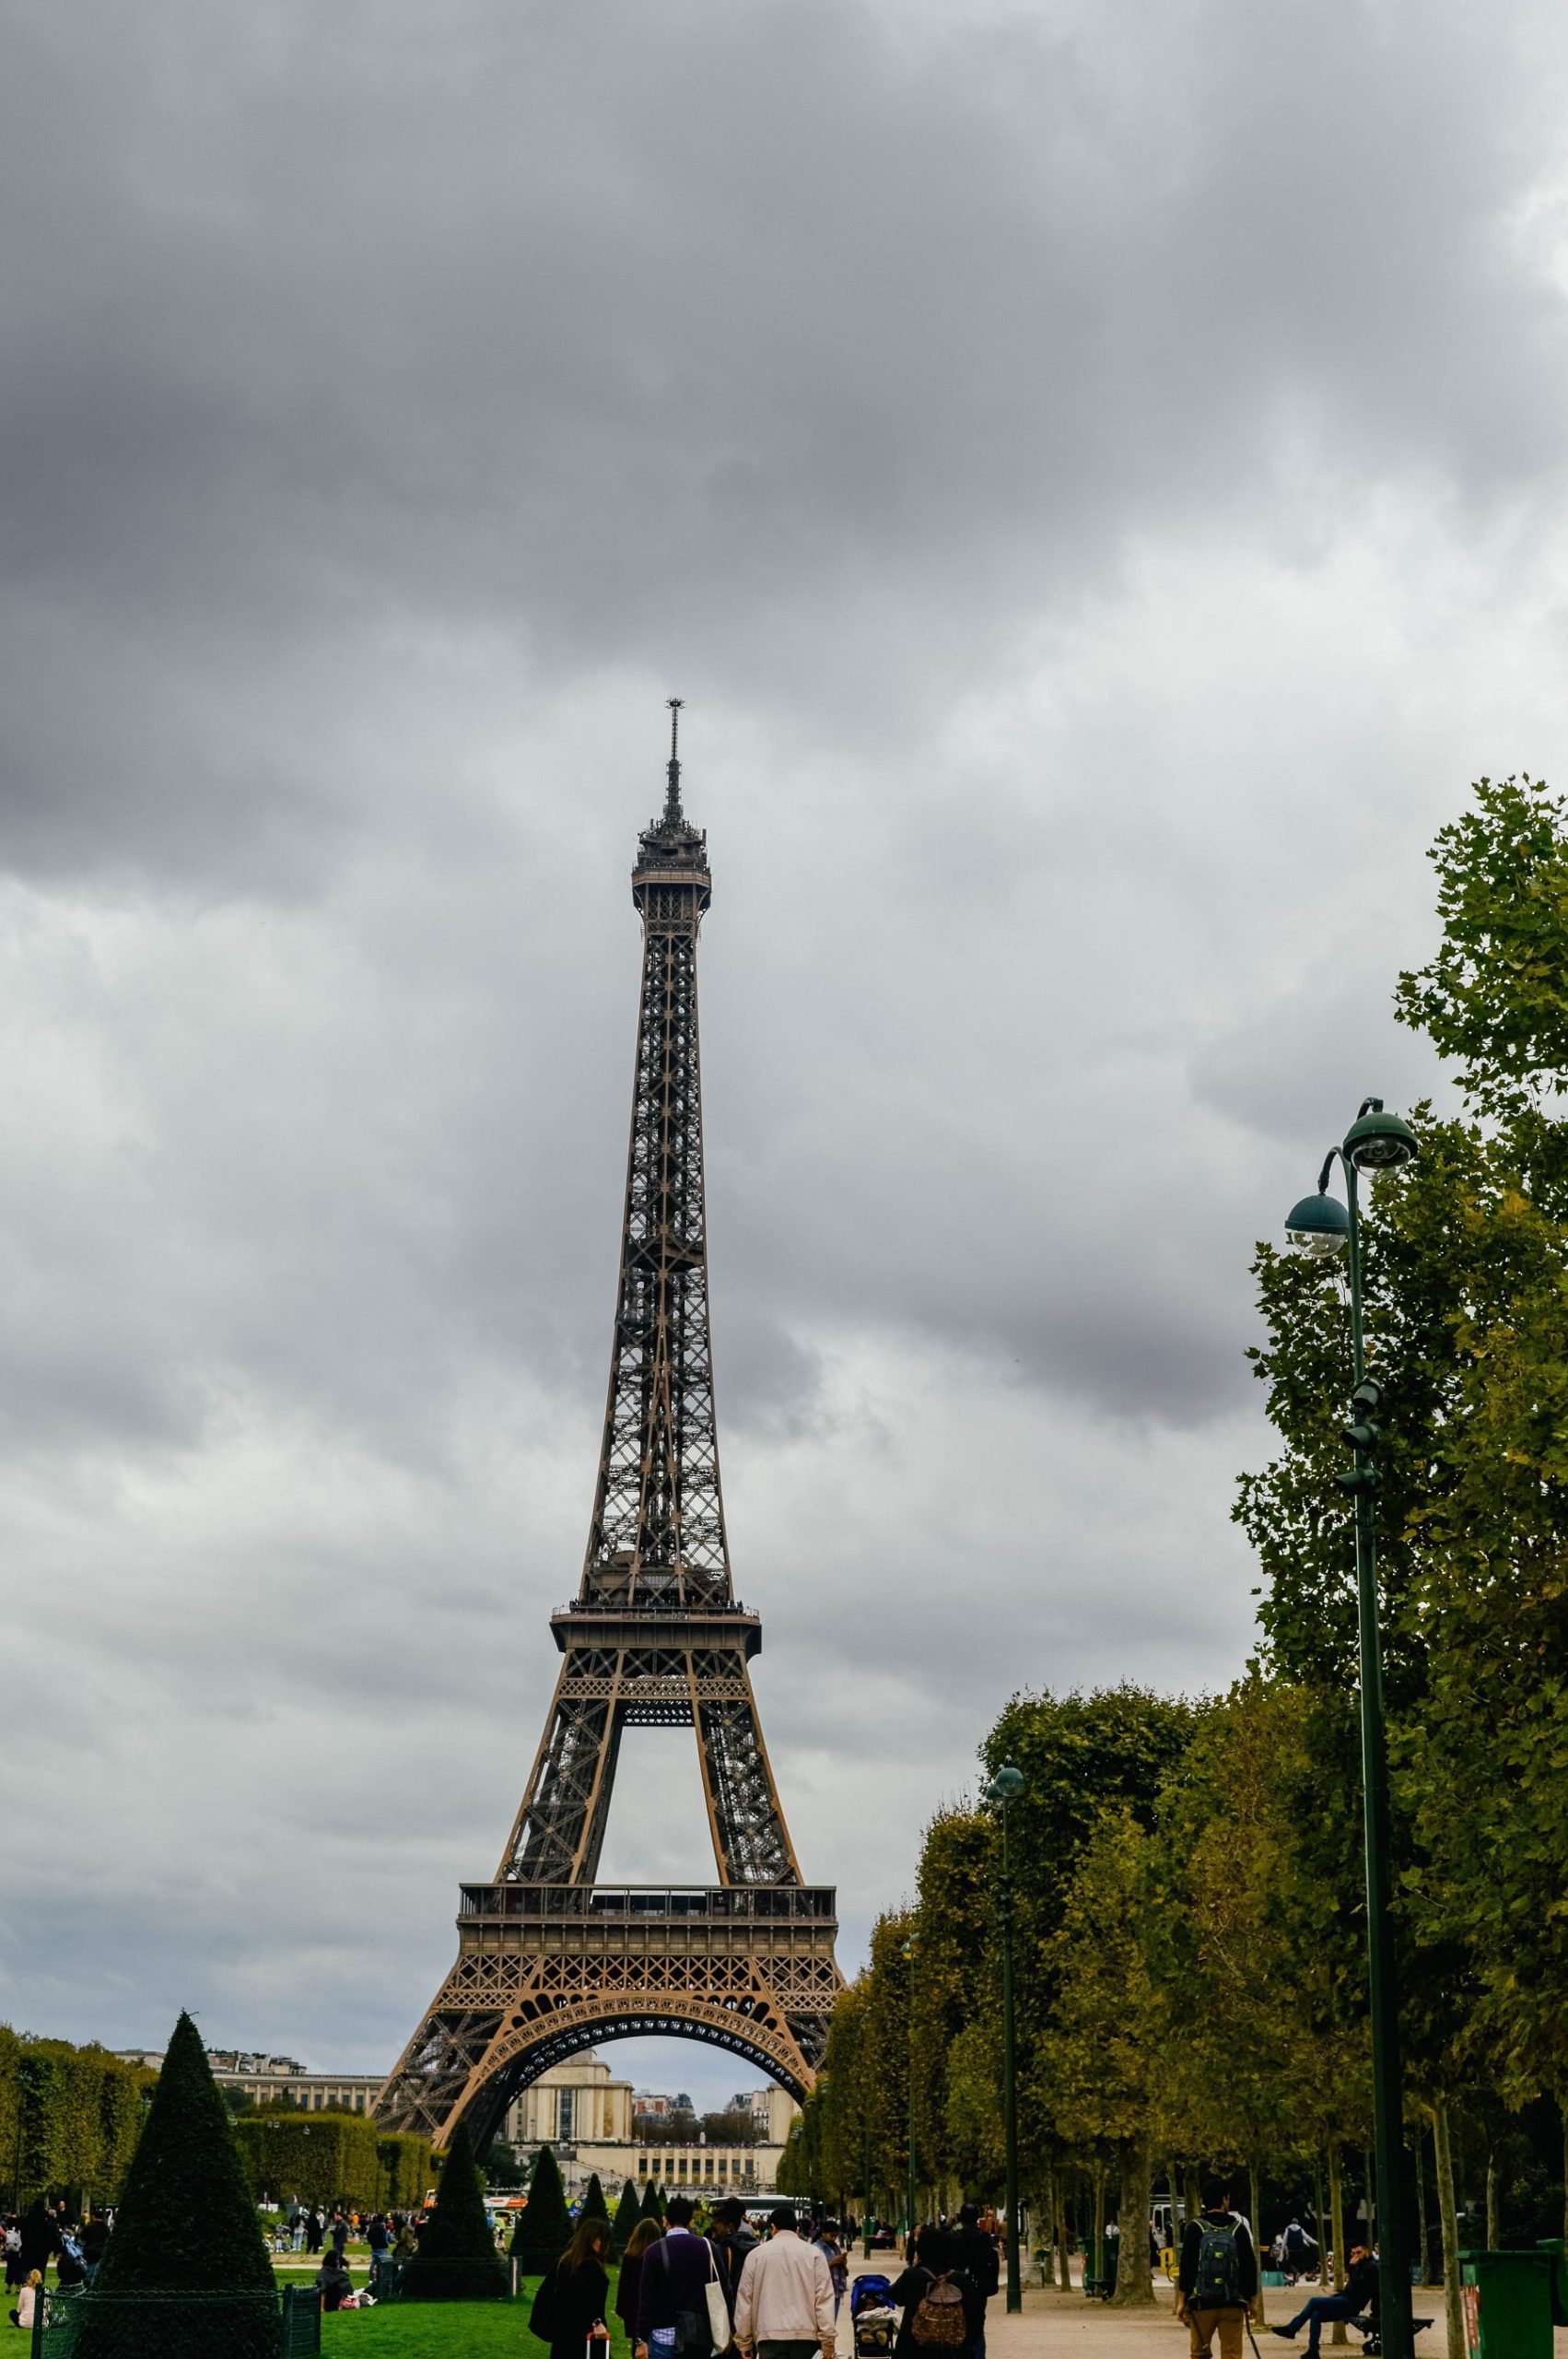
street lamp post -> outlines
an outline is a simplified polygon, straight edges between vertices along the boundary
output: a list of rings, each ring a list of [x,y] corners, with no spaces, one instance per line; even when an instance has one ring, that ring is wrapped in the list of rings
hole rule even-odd
[[[1380,2316],[1385,2359],[1412,2359],[1413,2346],[1404,2200],[1403,2092],[1399,2043],[1397,1969],[1391,1925],[1391,1835],[1373,1505],[1378,1476],[1372,1454],[1379,1433],[1375,1419],[1383,1387],[1365,1371],[1357,1174],[1406,1165],[1419,1151],[1414,1133],[1376,1098],[1366,1099],[1341,1144],[1325,1157],[1316,1194],[1300,1201],[1286,1220],[1287,1238],[1297,1249],[1320,1259],[1348,1250],[1352,1366],[1352,1420],[1342,1430],[1353,1451],[1353,1467],[1337,1479],[1353,1501],[1357,1583],[1368,1956],[1376,2180],[1380,2200],[1379,2245]],[[1328,1181],[1337,1157],[1345,1175],[1347,1205],[1328,1195]]]
[[[1003,1766],[985,1789],[985,1798],[998,1806],[1000,1817],[1002,1854],[999,1895],[999,1912],[1002,1954],[1004,2111],[1006,2194],[1005,2199],[1006,2311],[1011,2314],[1023,2310],[1019,2251],[1015,2034],[1012,1940],[1012,1904],[1009,1845],[1009,1804],[1024,1788],[1024,1776],[1015,1766]]]
[[[910,1935],[901,1943],[901,1954],[908,1966],[907,1989],[908,2002],[907,2046],[907,2233],[912,2240],[916,2224],[916,2118],[914,2058],[914,1960],[917,1949],[916,1936]]]

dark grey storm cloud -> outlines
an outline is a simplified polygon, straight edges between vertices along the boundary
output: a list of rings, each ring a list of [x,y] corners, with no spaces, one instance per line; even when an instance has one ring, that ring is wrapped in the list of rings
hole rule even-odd
[[[489,1871],[527,1767],[554,1670],[544,1617],[575,1585],[602,1411],[636,997],[630,850],[661,788],[662,696],[688,695],[688,804],[710,831],[717,891],[702,949],[711,1233],[724,1466],[739,1586],[766,1617],[762,1707],[802,1858],[841,1888],[851,1954],[1012,1688],[1122,1676],[1202,1685],[1246,1658],[1251,1572],[1228,1513],[1234,1473],[1268,1449],[1247,1367],[1250,1254],[1366,1089],[1410,1102],[1444,1078],[1387,1015],[1390,981],[1433,938],[1424,847],[1479,769],[1562,768],[1566,36],[1558,11],[1433,5],[669,6],[18,6],[0,29],[0,1537],[11,1707],[0,1730],[0,2013],[59,2032],[146,2041],[194,2002],[216,2037],[369,2065],[390,2056],[446,1958],[453,1881]],[[704,1875],[691,1770],[649,1745],[610,1831],[618,1872]]]

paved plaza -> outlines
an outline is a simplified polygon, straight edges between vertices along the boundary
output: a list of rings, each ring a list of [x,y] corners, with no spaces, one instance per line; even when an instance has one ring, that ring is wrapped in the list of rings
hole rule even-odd
[[[986,2333],[987,2359],[1185,2359],[1188,2334],[1175,2318],[1175,2288],[1156,2280],[1156,2307],[1134,2312],[1084,2299],[1081,2292],[1025,2285],[1022,2314],[1008,2316],[1000,2293],[989,2305]],[[1425,2287],[1416,2294],[1416,2314],[1433,2321],[1416,2339],[1417,2359],[1450,2359],[1445,2343],[1442,2289]],[[1266,2315],[1276,2323],[1290,2318],[1313,2289],[1303,2286],[1266,2289]],[[1256,2330],[1262,2359],[1292,2351],[1305,2353],[1305,2332],[1290,2345],[1263,2329]],[[872,2271],[894,2275],[900,2265],[896,2255],[880,2254],[862,2260],[857,2248],[851,2274]],[[845,2310],[838,2345],[842,2359],[851,2359],[852,2342]],[[1568,2359],[1568,2329],[1557,2329],[1553,2359]],[[1362,2337],[1352,2334],[1347,2348],[1352,2359],[1362,2352]],[[1325,2359],[1332,2347],[1325,2334]]]

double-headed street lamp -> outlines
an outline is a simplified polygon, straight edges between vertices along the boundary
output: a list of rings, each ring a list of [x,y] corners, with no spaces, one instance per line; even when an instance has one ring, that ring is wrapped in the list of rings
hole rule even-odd
[[[1396,1964],[1392,1942],[1389,1796],[1372,1499],[1378,1479],[1372,1454],[1379,1433],[1375,1419],[1383,1387],[1365,1374],[1357,1175],[1400,1167],[1416,1157],[1415,1133],[1376,1098],[1367,1098],[1340,1146],[1329,1151],[1320,1175],[1317,1193],[1298,1202],[1285,1223],[1289,1243],[1316,1259],[1348,1250],[1352,1357],[1352,1417],[1342,1433],[1353,1449],[1353,1468],[1337,1479],[1353,1500],[1357,1585],[1374,2114],[1379,2218],[1381,2344],[1387,2359],[1412,2359],[1411,2291],[1405,2236],[1403,2112]],[[1345,1172],[1347,1204],[1327,1194],[1328,1183],[1336,1157]]]
[[[1016,2077],[1012,1945],[1012,1919],[1008,1810],[1025,1782],[1021,1772],[1011,1765],[1000,1767],[985,1790],[985,1799],[999,1807],[1001,1828],[1001,1872],[999,1892],[999,1910],[1002,1954],[1004,2108],[1006,2193],[1005,2197],[1006,2309],[1009,2314],[1022,2311],[1018,2224]]]

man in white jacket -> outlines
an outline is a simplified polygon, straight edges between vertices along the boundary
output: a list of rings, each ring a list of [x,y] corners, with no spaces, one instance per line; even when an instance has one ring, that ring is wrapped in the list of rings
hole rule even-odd
[[[782,2204],[771,2212],[771,2239],[747,2255],[739,2281],[734,2317],[735,2343],[745,2359],[806,2359],[819,2349],[823,2359],[834,2359],[836,2344],[836,2306],[827,2259],[816,2247],[803,2243],[797,2233],[795,2211]]]

